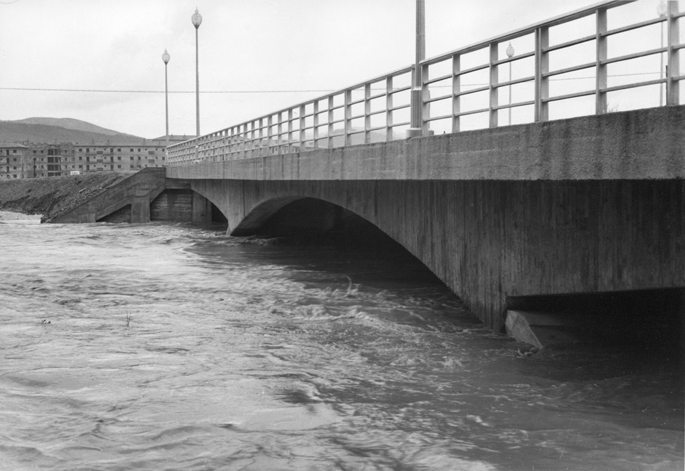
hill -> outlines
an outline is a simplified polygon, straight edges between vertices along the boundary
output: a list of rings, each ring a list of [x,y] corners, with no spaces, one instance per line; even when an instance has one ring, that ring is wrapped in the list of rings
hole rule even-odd
[[[12,121],[0,121],[0,142],[7,143],[18,143],[28,141],[35,144],[40,143],[57,143],[68,142],[85,144],[94,142],[99,143],[110,142],[123,144],[143,142],[145,138],[117,132],[82,121],[68,118],[29,118],[24,120]]]

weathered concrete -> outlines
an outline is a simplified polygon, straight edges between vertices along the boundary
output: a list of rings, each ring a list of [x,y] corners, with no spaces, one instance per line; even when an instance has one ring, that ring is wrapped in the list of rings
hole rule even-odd
[[[490,129],[383,143],[222,162],[208,162],[168,168],[167,177],[189,181],[193,190],[208,198],[228,217],[229,231],[238,236],[253,233],[286,205],[300,198],[314,198],[337,205],[370,221],[414,254],[455,291],[490,328],[500,330],[509,297],[685,287],[685,106],[675,106]]]
[[[340,206],[370,221],[410,251],[462,298],[489,327],[500,331],[508,297],[622,291],[685,286],[685,187],[685,180],[644,181],[470,181],[255,181],[200,179],[191,181],[192,189],[212,201],[227,216],[230,232],[237,236],[253,233],[281,208],[300,198],[314,198]]]
[[[46,221],[53,223],[87,223],[102,220],[124,208],[130,206],[130,216],[129,221],[139,223],[150,221],[150,203],[165,189],[165,168],[146,168],[114,185],[79,206],[64,214]],[[125,216],[118,214],[116,220],[126,220]]]
[[[221,162],[206,162],[185,166],[168,167],[168,177],[185,179],[288,180],[497,180],[528,181],[683,179],[685,172],[685,105],[633,111],[473,131],[407,140],[313,151],[259,158]]]

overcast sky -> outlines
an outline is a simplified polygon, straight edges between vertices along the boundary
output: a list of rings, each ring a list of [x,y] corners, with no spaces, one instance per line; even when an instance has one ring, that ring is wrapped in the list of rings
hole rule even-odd
[[[195,31],[190,19],[197,6],[204,19],[200,29],[200,91],[237,93],[205,93],[201,95],[201,130],[203,135],[325,93],[294,91],[339,89],[411,64],[414,56],[415,0],[4,0],[0,0],[0,121],[36,117],[75,118],[118,131],[150,138],[164,135],[164,66],[161,56],[166,47],[172,58],[168,66],[170,92],[195,92]],[[426,0],[427,20],[427,56],[430,57],[592,4],[597,0]],[[191,134],[195,133],[195,97],[193,93],[170,93],[170,133]],[[655,17],[657,0],[640,0],[640,9]],[[124,92],[10,90],[6,88],[104,90]]]

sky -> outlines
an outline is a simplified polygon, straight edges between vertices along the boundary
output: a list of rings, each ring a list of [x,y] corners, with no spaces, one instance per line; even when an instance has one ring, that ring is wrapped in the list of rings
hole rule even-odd
[[[415,0],[0,0],[0,120],[15,120],[33,117],[75,118],[124,133],[153,138],[165,134],[164,65],[161,57],[166,48],[172,58],[168,65],[169,97],[169,125],[171,134],[195,134],[195,31],[190,18],[197,7],[203,18],[199,31],[199,55],[201,134],[212,132],[410,65],[414,59],[415,23]],[[598,2],[591,0],[426,0],[426,57],[431,57]],[[655,16],[658,0],[641,0],[630,11]]]

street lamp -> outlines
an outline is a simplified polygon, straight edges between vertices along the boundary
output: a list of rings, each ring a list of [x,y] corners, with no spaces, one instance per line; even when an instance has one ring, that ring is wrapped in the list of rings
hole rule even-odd
[[[657,12],[660,18],[666,18],[668,11],[668,5],[665,0],[661,0],[657,7]],[[664,63],[663,52],[659,52],[660,60],[660,80],[663,79]],[[663,49],[664,45],[664,22],[659,23],[661,28],[660,33],[661,48]],[[663,105],[664,84],[660,84],[660,106],[664,106]]]
[[[510,83],[509,88],[509,107],[508,111],[509,117],[509,125],[513,124],[512,123],[512,109],[511,105],[512,101],[512,86]],[[515,51],[510,41],[506,50],[506,54],[509,59],[513,58]],[[512,81],[512,62],[510,59],[509,63],[509,81]]]
[[[169,144],[169,120],[168,97],[168,88],[167,69],[167,65],[170,60],[170,56],[166,49],[165,50],[162,56],[162,59],[165,65],[165,98],[166,120],[166,135],[165,133],[166,141],[167,148]]]
[[[199,138],[200,134],[200,116],[199,81],[199,59],[198,36],[198,31],[200,26],[202,22],[202,17],[196,7],[195,13],[192,15],[191,20],[196,30],[196,133]]]
[[[412,79],[412,85],[410,103],[410,129],[407,130],[407,137],[418,137],[422,135],[422,116],[423,112],[422,93],[422,72],[420,62],[425,59],[425,0],[416,0],[416,37],[415,60],[415,67]]]

